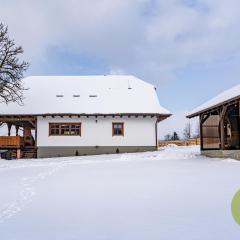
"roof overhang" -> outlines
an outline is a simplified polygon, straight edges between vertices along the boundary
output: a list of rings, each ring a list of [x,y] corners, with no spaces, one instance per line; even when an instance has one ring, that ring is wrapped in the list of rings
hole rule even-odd
[[[162,121],[171,116],[173,114],[149,113],[89,113],[91,114],[85,113],[78,113],[80,114],[74,113],[44,113],[42,114],[0,114],[0,121],[20,121],[34,118],[39,117],[81,117],[83,116],[88,117],[92,116],[97,117],[105,117],[109,116],[116,117],[122,117],[126,116],[131,117],[131,116],[140,117],[145,117],[149,116],[153,118],[153,117],[157,117],[158,122]]]
[[[195,112],[186,116],[186,117],[190,119],[191,118],[193,118],[201,115],[202,114],[210,113],[211,112],[215,111],[224,106],[226,106],[234,104],[240,101],[240,96],[238,96],[233,98],[232,98],[225,101],[209,107],[200,111]]]

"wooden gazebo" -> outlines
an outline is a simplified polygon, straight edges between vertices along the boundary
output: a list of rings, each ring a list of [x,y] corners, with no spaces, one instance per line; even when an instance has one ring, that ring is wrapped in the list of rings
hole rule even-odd
[[[200,126],[201,149],[203,154],[214,157],[227,157],[240,158],[240,85],[229,90],[224,92],[213,99],[202,105],[195,110],[190,114],[186,117],[191,118],[199,116]]]

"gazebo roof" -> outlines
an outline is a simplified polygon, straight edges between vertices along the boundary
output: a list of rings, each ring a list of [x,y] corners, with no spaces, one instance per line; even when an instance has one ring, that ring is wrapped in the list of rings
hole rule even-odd
[[[190,118],[195,117],[201,114],[202,113],[225,104],[234,100],[240,98],[240,84],[236,86],[223,92],[196,108],[192,111],[189,113],[187,117]]]

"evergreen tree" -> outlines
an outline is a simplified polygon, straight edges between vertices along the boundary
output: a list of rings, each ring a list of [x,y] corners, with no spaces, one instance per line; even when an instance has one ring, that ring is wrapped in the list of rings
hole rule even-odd
[[[175,140],[173,141],[177,140],[181,140],[180,139],[178,135],[177,132],[173,132],[173,134],[171,140]]]

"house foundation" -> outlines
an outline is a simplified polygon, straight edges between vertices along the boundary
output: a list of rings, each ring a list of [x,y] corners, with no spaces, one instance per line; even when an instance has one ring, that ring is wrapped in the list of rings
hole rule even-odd
[[[72,146],[64,147],[61,146],[57,147],[38,147],[37,154],[38,158],[46,158],[57,157],[78,156],[93,155],[108,154],[125,153],[144,152],[149,151],[153,151],[157,150],[156,146],[104,146],[84,147],[76,147]]]
[[[202,150],[201,153],[202,155],[213,158],[229,158],[233,159],[240,160],[240,150]]]

